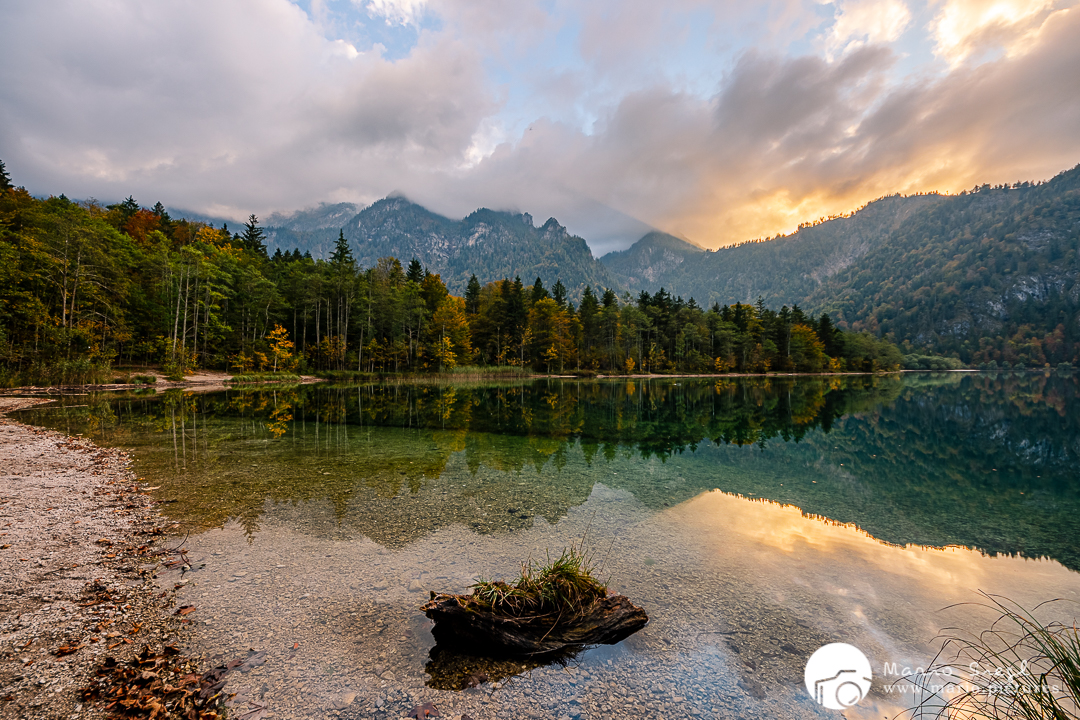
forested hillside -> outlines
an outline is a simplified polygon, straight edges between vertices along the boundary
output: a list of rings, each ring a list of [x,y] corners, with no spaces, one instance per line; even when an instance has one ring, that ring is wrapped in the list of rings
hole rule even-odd
[[[614,289],[585,287],[577,304],[564,283],[502,279],[484,284],[470,276],[462,298],[451,294],[441,276],[414,258],[405,264],[388,255],[366,265],[355,260],[350,241],[341,230],[328,259],[317,260],[298,251],[267,253],[264,232],[253,215],[237,234],[205,224],[172,219],[160,203],[147,209],[130,197],[120,204],[74,203],[63,196],[40,200],[11,185],[0,163],[0,385],[111,381],[113,367],[160,363],[170,375],[179,376],[201,367],[241,373],[275,371],[431,372],[466,364],[515,366],[543,371],[749,372],[895,369],[902,360],[897,347],[864,334],[839,332],[827,316],[813,317],[796,308],[767,309],[763,304],[705,308],[662,292],[620,298]],[[444,221],[417,213],[415,229]],[[490,217],[481,210],[466,223],[475,229]],[[520,219],[522,238],[539,231]],[[538,232],[561,233],[551,222]]]
[[[644,290],[652,292],[661,287],[684,298],[693,297],[701,303],[751,303],[761,296],[770,305],[805,304],[823,281],[856,262],[916,212],[940,199],[936,194],[910,197],[888,197],[874,202],[850,216],[802,226],[792,235],[747,242],[713,251],[694,251],[696,247],[660,233],[646,235],[627,251],[605,255],[601,260],[617,278],[633,292]]]
[[[458,222],[432,212],[402,197],[389,197],[373,204],[346,220],[326,211],[336,208],[347,209],[350,205],[328,206],[292,217],[282,226],[267,227],[267,244],[270,249],[290,250],[296,247],[316,258],[328,258],[340,229],[350,241],[350,248],[360,265],[372,266],[382,257],[416,258],[426,267],[442,276],[451,292],[463,294],[470,277],[474,274],[483,282],[519,275],[524,278],[542,277],[551,282],[561,280],[573,300],[580,300],[585,287],[618,287],[603,265],[593,257],[584,239],[571,235],[553,217],[538,229],[529,215],[480,209]]]
[[[752,302],[760,296],[768,305],[797,304],[816,313],[828,311],[841,327],[870,331],[903,344],[909,352],[950,354],[970,364],[990,363],[1035,366],[1080,360],[1080,167],[1045,182],[993,187],[985,185],[955,196],[928,195],[883,198],[849,216],[802,227],[792,235],[696,254],[686,243],[656,233],[647,236],[629,250],[602,258],[616,277],[635,292],[663,287],[673,294],[710,303]]]
[[[1080,167],[1044,183],[1002,187],[983,186],[965,194],[948,197],[914,214],[857,262],[825,282],[807,299],[807,306],[833,312],[836,319],[853,328],[869,330],[915,347],[957,355],[967,363],[1002,362],[1032,366],[1080,361]]]

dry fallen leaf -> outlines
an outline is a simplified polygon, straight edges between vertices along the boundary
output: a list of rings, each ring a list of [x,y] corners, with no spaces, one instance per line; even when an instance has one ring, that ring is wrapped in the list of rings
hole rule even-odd
[[[187,615],[196,610],[196,606],[192,605],[187,605],[179,608],[176,614],[183,616]]]
[[[53,654],[59,657],[71,654],[86,646],[85,644],[81,643],[80,644],[71,646],[62,646],[53,651]]]

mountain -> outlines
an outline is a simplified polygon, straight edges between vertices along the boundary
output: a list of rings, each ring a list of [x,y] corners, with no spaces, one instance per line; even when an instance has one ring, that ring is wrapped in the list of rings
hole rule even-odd
[[[1080,346],[1080,165],[1045,183],[992,187],[986,185],[957,196],[942,197],[913,213],[854,264],[837,272],[807,297],[806,305],[830,311],[836,319],[855,329],[864,329],[942,353],[954,353],[968,362],[1005,361],[1039,366],[1073,357]]]
[[[690,277],[689,268],[706,258],[707,253],[704,249],[669,234],[653,231],[645,235],[626,250],[607,253],[600,260],[616,278],[626,287],[653,293],[663,287],[676,296],[682,293],[681,285],[685,279]]]
[[[616,279],[634,293],[663,288],[702,304],[764,301],[769,307],[798,304],[810,312],[828,311],[841,327],[874,332],[917,349],[958,356],[967,363],[1006,362],[1038,366],[1066,361],[1080,353],[1080,165],[1046,182],[993,187],[984,185],[958,195],[890,196],[871,203],[852,215],[802,227],[794,234],[701,253],[672,237],[652,232],[626,251],[601,258]]]
[[[770,240],[753,241],[715,251],[705,251],[664,233],[649,233],[626,251],[605,255],[601,260],[618,280],[634,293],[644,290],[652,293],[662,287],[672,294],[695,298],[699,304],[754,303],[760,295],[768,306],[804,304],[825,280],[853,264],[915,212],[940,198],[936,194],[910,197],[888,197],[871,203],[851,216],[800,227],[796,233]]]
[[[271,249],[310,251],[314,257],[328,257],[340,230],[349,241],[356,260],[364,267],[373,266],[381,257],[394,256],[404,264],[415,258],[431,271],[439,273],[452,293],[462,295],[470,277],[474,272],[482,283],[519,275],[527,285],[540,276],[549,288],[558,279],[565,285],[571,298],[578,299],[586,287],[619,289],[620,285],[602,264],[593,257],[584,239],[572,235],[553,218],[536,228],[530,215],[479,209],[458,222],[432,212],[400,196],[392,196],[376,202],[339,225],[329,207],[321,215],[316,212],[298,223],[293,215],[286,226],[267,226],[267,245]]]
[[[358,213],[360,208],[352,203],[338,203],[334,204],[320,203],[317,207],[299,211],[286,215],[275,212],[263,220],[262,224],[269,227],[280,227],[296,232],[310,232],[329,228],[335,230],[341,227]]]
[[[243,222],[205,214],[194,211],[170,207],[165,209],[173,220],[178,220],[183,219],[195,223],[200,223],[217,228],[221,228],[228,223],[230,232],[237,232],[243,229]]]

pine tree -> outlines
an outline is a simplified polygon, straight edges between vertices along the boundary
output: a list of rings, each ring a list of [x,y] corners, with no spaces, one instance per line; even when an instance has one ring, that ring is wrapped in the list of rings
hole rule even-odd
[[[817,335],[824,345],[825,353],[831,357],[838,357],[842,355],[842,339],[841,334],[833,325],[831,319],[827,313],[823,312],[817,325]]]
[[[530,299],[530,306],[545,298],[549,297],[548,293],[544,286],[541,278],[537,277],[531,290]]]
[[[566,308],[566,289],[560,279],[558,279],[550,292],[552,297],[561,309]]]
[[[110,210],[118,210],[120,215],[118,227],[123,228],[127,221],[137,213],[140,209],[139,204],[129,195],[122,203],[106,206]]]
[[[466,312],[471,315],[476,315],[479,311],[479,304],[481,287],[475,274],[472,274],[467,286],[465,296]]]
[[[335,243],[335,248],[330,257],[330,261],[335,265],[349,265],[355,262],[351,252],[348,241],[344,237],[343,230],[339,230],[339,236]]]
[[[425,275],[426,274],[420,262],[414,257],[410,263],[406,275],[407,280],[418,284],[422,283]]]
[[[265,234],[258,224],[258,218],[253,214],[251,214],[248,221],[244,226],[244,232],[240,239],[242,247],[263,257],[268,257],[267,250],[265,244]]]
[[[5,190],[9,190],[13,188],[10,176],[7,171],[3,161],[0,159],[0,191]]]
[[[509,293],[507,297],[507,312],[510,321],[509,325],[518,338],[527,324],[527,310],[525,306],[525,297],[523,284],[519,276],[516,276],[514,281],[510,287]]]

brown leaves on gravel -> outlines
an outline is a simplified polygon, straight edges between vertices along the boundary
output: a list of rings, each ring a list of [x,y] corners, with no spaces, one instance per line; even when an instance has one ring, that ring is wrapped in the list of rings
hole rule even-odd
[[[188,720],[218,720],[224,699],[225,676],[233,669],[222,665],[200,675],[196,671],[195,661],[181,656],[178,647],[169,644],[157,653],[144,646],[138,656],[128,663],[121,663],[109,656],[97,670],[95,680],[79,694],[83,702],[92,702],[102,707],[110,718],[137,718],[141,720],[157,720],[172,717]],[[247,661],[237,659],[235,667],[239,667]]]

